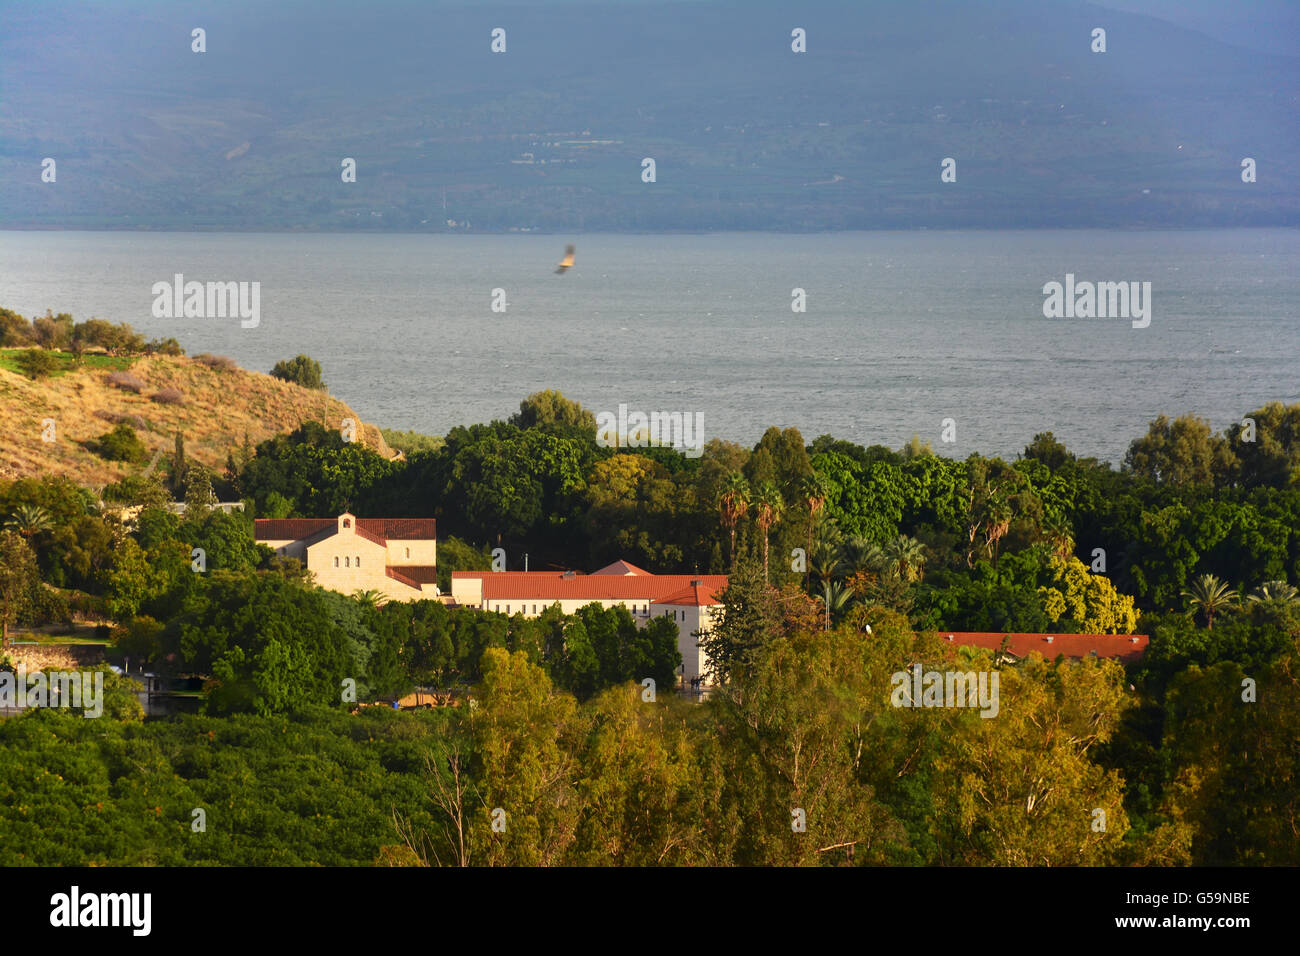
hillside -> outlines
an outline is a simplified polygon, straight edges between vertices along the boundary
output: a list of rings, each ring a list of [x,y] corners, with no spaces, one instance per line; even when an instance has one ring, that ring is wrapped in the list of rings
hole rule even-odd
[[[374,0],[362,16],[344,0],[233,0],[191,11],[175,3],[44,0],[0,7],[0,228],[453,231],[606,231],[1279,225],[1300,223],[1300,186],[1284,170],[1300,144],[1294,116],[1300,70],[1286,2],[1228,5],[1202,19],[1204,32],[1075,0],[915,0],[905,3],[747,1],[467,3],[456,0]],[[1279,52],[1261,52],[1224,41],[1273,34]],[[1239,164],[1247,155],[1259,161],[1258,182],[1243,184]],[[508,51],[493,55],[488,32],[507,29]],[[1105,55],[1090,52],[1092,29],[1109,31]],[[939,181],[944,156],[958,160],[957,181]],[[57,159],[57,182],[39,180],[44,157]],[[807,53],[790,50],[794,26],[807,30]],[[654,185],[640,180],[645,156],[658,161]],[[206,29],[206,52],[191,51],[191,28]],[[344,157],[356,160],[356,182],[341,178]]]
[[[62,474],[96,490],[148,466],[106,461],[92,450],[94,441],[113,428],[114,421],[133,420],[150,458],[159,450],[170,455],[177,431],[184,433],[186,456],[220,473],[230,452],[242,446],[245,434],[253,445],[314,419],[337,429],[346,417],[357,421],[357,440],[389,458],[395,455],[374,425],[368,425],[344,402],[271,376],[238,368],[216,369],[188,357],[153,356],[86,364],[35,382],[10,369],[7,359],[14,350],[0,350],[0,414],[7,425],[0,433],[0,479]],[[109,384],[115,367],[137,377],[145,386],[138,394]],[[150,397],[163,389],[179,389],[185,400],[180,404],[159,404]],[[42,441],[43,421],[55,420],[55,442]]]

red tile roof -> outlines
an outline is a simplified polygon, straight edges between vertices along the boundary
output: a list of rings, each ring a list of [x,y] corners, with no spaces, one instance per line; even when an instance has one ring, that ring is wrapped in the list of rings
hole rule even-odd
[[[1114,658],[1126,663],[1141,657],[1147,648],[1150,638],[1146,635],[1015,633],[997,632],[941,632],[939,638],[957,645],[967,645],[996,650],[1002,647],[1004,638],[1009,638],[1008,649],[1019,658],[1035,650],[1050,661],[1060,655],[1072,658],[1084,658],[1095,652],[1098,657]]]
[[[387,576],[409,586],[420,589],[422,584],[431,583],[436,583],[436,569],[432,566],[385,566],[385,572]]]
[[[389,539],[400,540],[436,540],[436,518],[357,518],[356,531],[361,536],[382,545]],[[295,541],[319,535],[337,529],[337,518],[310,518],[306,519],[255,519],[255,540],[284,540]]]
[[[624,560],[620,560],[591,573],[595,575],[648,575],[651,573],[632,565]]]
[[[386,542],[384,536],[366,529],[358,523],[357,527],[354,530],[357,535],[378,545],[385,546]]]
[[[387,570],[391,570],[399,573],[403,576],[422,583],[437,583],[437,571],[436,566],[408,565],[400,565],[398,566],[388,566]]]
[[[721,603],[718,597],[720,590],[700,584],[691,584],[651,603],[663,605],[688,606],[695,607],[717,605]]]
[[[724,575],[676,574],[661,575],[646,573],[635,575],[585,575],[560,572],[510,572],[452,571],[452,579],[478,578],[482,580],[482,596],[485,601],[520,600],[554,601],[558,600],[656,602],[690,589],[693,581],[703,581],[702,590],[714,593],[726,587],[728,578]]]

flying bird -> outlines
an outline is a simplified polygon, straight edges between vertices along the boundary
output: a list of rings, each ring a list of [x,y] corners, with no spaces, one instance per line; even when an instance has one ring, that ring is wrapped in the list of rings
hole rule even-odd
[[[575,259],[575,246],[571,244],[566,246],[565,255],[558,265],[557,269],[555,270],[556,274],[563,274],[569,268],[574,265]]]

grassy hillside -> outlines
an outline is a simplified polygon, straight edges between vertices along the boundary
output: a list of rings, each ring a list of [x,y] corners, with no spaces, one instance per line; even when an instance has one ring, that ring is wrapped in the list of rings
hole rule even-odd
[[[94,442],[113,428],[115,420],[131,420],[150,457],[159,450],[171,453],[176,432],[184,432],[186,456],[218,472],[225,466],[227,454],[243,444],[245,434],[254,445],[279,433],[289,432],[307,420],[323,421],[336,429],[346,417],[357,421],[357,440],[389,458],[395,455],[374,425],[365,425],[348,405],[327,395],[253,371],[214,368],[188,357],[156,356],[114,359],[90,355],[80,368],[68,362],[50,378],[34,381],[18,373],[13,361],[18,349],[0,349],[0,414],[7,426],[0,430],[0,479],[60,474],[97,489],[147,467],[103,460],[94,450]],[[117,387],[109,380],[116,370],[128,372],[143,384],[139,392]],[[184,400],[176,404],[161,404],[152,397],[167,389],[179,390]],[[55,442],[42,441],[43,421],[55,420]]]

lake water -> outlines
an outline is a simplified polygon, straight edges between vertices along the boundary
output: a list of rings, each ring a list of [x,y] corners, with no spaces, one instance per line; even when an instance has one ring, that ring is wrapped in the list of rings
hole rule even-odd
[[[1198,413],[1219,429],[1269,400],[1300,402],[1300,232],[1291,229],[1176,232],[1006,232],[541,236],[0,232],[0,304],[32,316],[48,309],[130,323],[150,337],[176,336],[190,354],[212,351],[264,372],[280,359],[305,352],[320,361],[332,392],[377,425],[440,434],[453,426],[508,416],[532,391],[554,387],[592,409],[700,412],[706,434],[752,444],[769,424],[898,448],[915,432],[944,454],[1016,454],[1040,431],[1051,430],[1074,451],[1116,462],[1156,414]],[[189,280],[261,282],[261,325],[245,330],[237,319],[153,319],[151,286],[177,273]],[[1079,281],[1150,281],[1154,306],[1149,327],[1137,330],[1126,318],[1045,319],[1043,285],[1070,273]],[[577,243],[577,265],[562,276],[553,270],[567,242]],[[956,443],[939,443],[944,418],[956,420]],[[806,290],[807,312],[791,311],[794,288]],[[492,312],[493,289],[505,290],[506,312]]]

